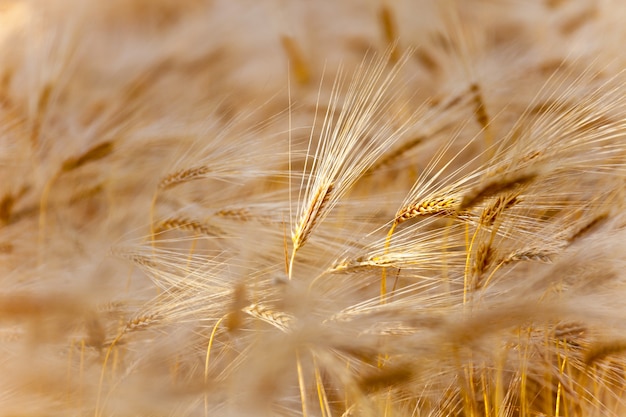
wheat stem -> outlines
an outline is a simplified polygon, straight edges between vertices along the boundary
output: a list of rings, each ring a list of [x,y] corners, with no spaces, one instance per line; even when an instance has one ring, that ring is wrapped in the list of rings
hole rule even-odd
[[[296,363],[298,379],[298,383],[299,387],[302,410],[303,417],[308,417],[307,395],[307,391],[306,386],[304,379],[303,371],[301,362],[299,349],[296,349]]]
[[[215,336],[220,325],[226,316],[222,316],[216,323],[213,328],[211,333],[207,347],[205,358],[204,370],[203,379],[205,385],[204,389],[207,389],[210,359],[210,356]],[[208,417],[208,394],[204,394],[204,403],[205,417]]]
[[[387,274],[386,269],[387,268],[383,267],[381,273],[381,278],[380,301],[381,305],[386,303],[387,287]],[[393,234],[396,228],[399,223],[395,220],[386,236],[384,250],[384,255],[388,254]]]

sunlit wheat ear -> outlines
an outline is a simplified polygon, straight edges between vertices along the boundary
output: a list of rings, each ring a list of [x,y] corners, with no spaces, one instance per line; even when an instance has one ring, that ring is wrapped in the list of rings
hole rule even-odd
[[[305,162],[304,175],[300,189],[305,192],[298,196],[298,207],[295,214],[296,220],[292,218],[291,227],[292,250],[288,270],[289,279],[292,277],[294,260],[297,252],[307,241],[316,227],[323,221],[331,210],[352,186],[365,172],[397,139],[409,127],[410,120],[394,121],[390,113],[400,97],[398,91],[390,92],[389,88],[407,59],[407,55],[397,64],[387,70],[389,55],[364,60],[357,69],[343,98],[341,92],[344,80],[341,72],[334,83],[329,105],[320,132],[311,131],[308,148],[309,156]],[[319,141],[314,140],[319,133]]]
[[[288,332],[295,321],[295,317],[287,313],[276,310],[261,304],[254,303],[243,308],[243,312],[251,316],[269,324],[284,332]]]
[[[469,173],[464,172],[475,162],[477,157],[449,172],[448,170],[474,140],[475,138],[470,141],[459,151],[455,155],[449,156],[447,154],[454,140],[449,140],[441,149],[428,166],[420,175],[396,213],[387,234],[384,245],[384,253],[388,252],[396,229],[400,224],[413,219],[429,217],[451,217],[461,220],[467,219],[466,213],[457,210],[465,192],[474,184],[484,171],[479,169]],[[387,291],[387,270],[383,267],[381,278],[380,294],[381,302],[385,303]],[[447,161],[436,172],[435,167],[442,161]]]

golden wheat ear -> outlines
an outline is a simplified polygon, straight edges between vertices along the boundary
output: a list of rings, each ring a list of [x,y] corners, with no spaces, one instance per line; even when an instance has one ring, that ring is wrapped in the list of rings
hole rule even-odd
[[[296,220],[292,219],[291,237],[292,243],[291,257],[287,274],[292,277],[294,260],[298,250],[306,244],[312,233],[347,192],[384,152],[388,150],[410,125],[410,119],[395,124],[389,113],[400,98],[399,93],[388,91],[399,74],[402,66],[406,61],[409,55],[404,56],[398,63],[388,68],[390,53],[384,55],[368,58],[361,63],[348,86],[347,93],[342,96],[344,77],[341,71],[334,83],[329,105],[319,133],[313,128],[310,135],[302,182],[295,216]]]

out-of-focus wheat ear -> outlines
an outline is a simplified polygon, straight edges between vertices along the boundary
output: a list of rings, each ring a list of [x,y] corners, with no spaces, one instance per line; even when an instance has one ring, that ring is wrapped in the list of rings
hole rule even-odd
[[[104,345],[106,338],[106,333],[102,323],[98,317],[95,313],[93,314],[89,314],[85,319],[85,323],[87,334],[85,341],[85,345],[95,347],[99,349]]]
[[[61,167],[61,172],[68,172],[73,171],[89,163],[97,161],[110,155],[114,150],[115,145],[113,141],[106,141],[93,146],[78,156],[69,158],[64,161]]]
[[[88,200],[100,194],[105,190],[105,186],[102,182],[87,188],[77,190],[68,200],[68,204],[72,205],[77,203],[81,201]]]
[[[114,151],[115,145],[114,141],[105,141],[91,147],[81,154],[77,156],[68,158],[64,161],[59,169],[47,182],[44,187],[40,198],[39,211],[39,247],[44,243],[47,211],[49,195],[54,184],[58,178],[64,174],[74,171],[86,165],[104,158],[108,156]]]
[[[358,382],[359,389],[367,393],[373,393],[389,389],[393,387],[396,388],[400,385],[405,384],[411,380],[415,375],[415,371],[411,363],[403,363],[390,366],[386,366],[382,368],[376,368],[359,377]]]
[[[559,30],[563,35],[572,36],[573,33],[577,31],[582,27],[597,18],[599,13],[598,6],[592,3],[585,8],[570,16],[559,25]]]
[[[281,44],[290,62],[291,69],[298,83],[302,85],[305,85],[309,83],[311,77],[309,67],[301,49],[293,37],[288,35],[281,35],[280,38]]]
[[[22,186],[19,191],[15,193],[11,192],[7,192],[0,201],[0,224],[6,225],[11,223],[13,217],[14,211],[14,207],[24,195],[25,195],[29,188],[28,186]]]
[[[590,366],[612,355],[621,354],[626,351],[626,340],[610,340],[608,341],[600,341],[592,343],[585,354],[583,360],[586,365]]]
[[[422,136],[417,136],[407,141],[406,141],[396,148],[387,153],[382,157],[374,164],[368,170],[365,174],[370,174],[382,168],[390,165],[396,161],[404,155],[424,142],[426,138]]]
[[[609,212],[601,212],[593,217],[579,228],[573,232],[570,236],[567,237],[567,243],[571,244],[586,236],[592,232],[599,227],[609,219]]]
[[[477,82],[475,82],[470,85],[470,91],[473,97],[473,101],[476,120],[481,127],[483,132],[485,143],[485,149],[488,149],[484,156],[488,159],[493,155],[493,134],[490,125],[490,118],[486,108],[481,89]]]
[[[391,9],[387,4],[383,4],[379,10],[378,17],[384,40],[390,50],[390,60],[394,63],[398,61],[400,57],[399,38],[397,25]]]
[[[14,70],[11,68],[4,68],[0,77],[0,103],[5,104],[9,104],[10,100],[8,96],[8,92],[12,81],[14,76]]]
[[[525,169],[515,172],[494,178],[489,179],[478,187],[474,188],[464,195],[456,210],[462,211],[474,206],[488,198],[498,194],[510,192],[535,181],[539,176],[539,172],[535,169]]]
[[[38,96],[37,101],[36,112],[32,123],[30,135],[31,148],[36,149],[39,143],[41,127],[47,111],[53,89],[53,84],[50,82],[43,86]]]
[[[569,321],[567,322],[561,322],[556,325],[553,330],[553,337],[558,340],[566,343],[573,346],[580,346],[580,344],[584,339],[589,330],[588,326],[583,323],[574,321],[574,322]]]
[[[432,120],[434,124],[425,132],[421,132],[418,134],[412,134],[409,139],[400,141],[398,146],[392,148],[381,157],[366,173],[371,174],[379,169],[390,166],[395,162],[428,140],[436,137],[453,123],[445,116],[449,116],[449,112],[454,111],[457,107],[466,106],[471,99],[471,91],[466,90],[442,100],[433,100],[429,103],[431,107],[420,117],[421,122],[428,124],[428,121]]]
[[[421,47],[416,50],[414,54],[415,58],[420,65],[422,67],[432,75],[438,75],[441,71],[441,66],[436,57],[424,47]]]
[[[243,222],[247,222],[253,218],[253,214],[248,209],[244,208],[238,208],[236,209],[222,209],[217,211],[213,213],[214,216],[227,218],[237,220]]]

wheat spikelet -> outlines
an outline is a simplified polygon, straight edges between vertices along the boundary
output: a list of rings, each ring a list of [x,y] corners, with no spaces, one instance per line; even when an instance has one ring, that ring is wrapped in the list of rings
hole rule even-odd
[[[303,215],[298,224],[292,237],[293,249],[295,253],[305,243],[327,205],[330,199],[334,187],[332,183],[321,187],[313,197],[310,203],[309,209]]]
[[[158,270],[159,265],[152,257],[145,255],[134,253],[123,253],[121,256],[127,259],[138,265],[151,269]]]
[[[424,200],[417,203],[402,208],[396,216],[396,222],[399,223],[421,216],[441,215],[442,216],[452,215],[457,212],[456,208],[458,207],[458,200],[456,197],[448,196],[443,196],[441,197],[436,197],[432,199]]]
[[[222,220],[227,220],[244,223],[251,222],[266,225],[272,225],[283,224],[284,214],[284,208],[278,203],[272,201],[268,195],[268,202],[261,202],[257,204],[251,203],[245,207],[231,206],[214,211],[211,215]]]
[[[159,222],[155,229],[156,233],[161,232],[166,230],[175,229],[190,231],[201,235],[212,236],[223,236],[224,234],[220,229],[212,225],[195,220],[182,217],[172,217]]]
[[[271,308],[261,304],[254,303],[244,308],[243,311],[253,317],[261,320],[284,332],[289,332],[295,321],[294,317],[287,313],[275,310]]]
[[[158,322],[162,318],[156,313],[139,316],[132,319],[128,320],[122,329],[120,335],[123,335],[128,333],[137,331],[144,330]]]
[[[519,196],[519,192],[510,193],[498,196],[489,206],[486,206],[481,215],[480,220],[480,224],[488,226],[493,226],[497,218],[506,210],[514,206],[520,202]]]
[[[474,274],[479,277],[487,271],[490,267],[493,261],[496,254],[494,249],[491,245],[487,243],[481,242],[477,248],[474,260],[473,269]]]
[[[506,264],[507,263],[523,261],[533,261],[545,263],[552,263],[553,252],[529,249],[514,252],[508,255],[502,262]]]
[[[199,179],[206,178],[206,176],[212,172],[211,168],[204,166],[198,166],[200,167],[189,168],[180,170],[172,173],[163,178],[159,183],[159,188],[165,190],[173,187],[179,184]]]
[[[231,218],[235,219],[239,221],[246,222],[250,220],[252,215],[249,209],[243,208],[239,208],[235,209],[225,209],[219,210],[214,213],[215,216],[222,217]]]

